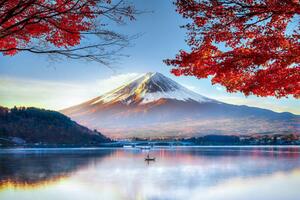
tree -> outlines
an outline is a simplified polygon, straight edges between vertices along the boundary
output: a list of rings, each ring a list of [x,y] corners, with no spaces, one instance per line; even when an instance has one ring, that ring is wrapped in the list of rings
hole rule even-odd
[[[292,95],[296,98],[300,98],[300,46],[299,23],[300,5],[299,0],[176,0],[177,12],[186,18],[192,21],[184,26],[188,31],[187,43],[191,48],[190,52],[181,50],[175,59],[169,59],[164,61],[169,65],[173,66],[172,73],[178,76],[183,75],[190,76],[194,76],[201,79],[211,77],[212,84],[220,84],[226,87],[228,92],[243,92],[246,96],[253,94],[259,96],[274,96],[278,98]]]
[[[130,5],[122,0],[114,3],[110,0],[0,0],[0,51],[4,55],[14,55],[19,52],[24,51],[30,52],[38,54],[59,55],[74,59],[80,59],[82,58],[99,62],[105,64],[122,48],[128,44],[130,38],[129,37],[110,30],[109,24],[113,22],[120,24],[125,23],[125,19],[133,20],[137,11]]]

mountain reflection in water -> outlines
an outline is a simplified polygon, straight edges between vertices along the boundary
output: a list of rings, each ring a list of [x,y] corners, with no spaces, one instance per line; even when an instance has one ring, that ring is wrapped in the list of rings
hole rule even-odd
[[[296,200],[300,195],[298,187],[300,183],[300,147],[286,147],[282,148],[274,147],[213,147],[185,148],[162,148],[150,150],[150,155],[156,157],[156,162],[147,164],[143,159],[148,152],[137,149],[97,149],[83,150],[79,149],[67,150],[1,150],[0,157],[0,200],[29,199],[93,199],[229,199],[283,199]]]
[[[24,151],[16,150],[8,151],[0,153],[0,190],[5,185],[11,185],[17,187],[31,187],[50,184],[51,183],[70,176],[77,171],[80,170],[91,163],[98,162],[104,157],[112,154],[114,150],[97,151],[91,150],[64,150],[54,149],[52,150],[33,149]]]

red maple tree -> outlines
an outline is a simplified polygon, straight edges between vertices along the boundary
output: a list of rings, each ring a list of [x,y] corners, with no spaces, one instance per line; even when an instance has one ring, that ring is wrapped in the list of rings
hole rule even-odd
[[[128,37],[108,29],[108,24],[112,21],[119,23],[123,23],[125,18],[134,19],[135,9],[131,6],[121,0],[116,3],[112,3],[111,0],[0,0],[0,51],[4,55],[14,55],[21,51],[25,51],[42,54],[51,54],[60,55],[75,59],[84,58],[100,62],[106,64],[106,59],[110,59],[109,56],[117,52],[116,48],[112,47],[123,48],[128,42]],[[82,41],[84,39],[88,40]]]
[[[177,0],[175,3],[178,13],[192,22],[184,26],[188,31],[187,43],[192,48],[189,52],[181,50],[175,59],[171,59],[165,60],[166,63],[173,66],[172,73],[178,76],[183,75],[190,76],[194,76],[198,78],[206,78],[210,77],[213,84],[218,83],[226,87],[228,92],[241,92],[247,95],[286,97],[291,95],[296,98],[300,98],[300,46],[299,23],[300,5],[299,0]]]

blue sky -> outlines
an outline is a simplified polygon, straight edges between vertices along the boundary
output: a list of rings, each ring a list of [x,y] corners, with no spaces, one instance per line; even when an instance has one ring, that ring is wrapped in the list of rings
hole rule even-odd
[[[205,96],[217,99],[228,103],[253,106],[271,109],[280,112],[287,111],[300,114],[300,105],[299,101],[291,97],[282,99],[268,98],[259,98],[254,96],[246,97],[241,94],[228,94],[222,86],[218,85],[212,86],[209,80],[198,80],[192,77],[176,77],[169,73],[170,68],[161,61],[167,58],[173,58],[180,49],[189,49],[185,43],[185,30],[178,27],[186,23],[175,11],[175,7],[171,1],[165,0],[134,0],[134,5],[140,10],[153,11],[138,16],[136,21],[130,22],[126,25],[118,26],[114,26],[115,29],[129,35],[142,34],[139,38],[133,40],[131,46],[121,52],[130,56],[122,58],[112,65],[114,71],[97,63],[82,61],[67,60],[53,61],[45,56],[35,55],[28,53],[20,53],[14,57],[0,56],[0,105],[11,107],[15,105],[20,105],[42,107],[57,110],[82,102],[105,92],[124,83],[139,74],[149,72],[159,72],[171,78],[189,88]]]

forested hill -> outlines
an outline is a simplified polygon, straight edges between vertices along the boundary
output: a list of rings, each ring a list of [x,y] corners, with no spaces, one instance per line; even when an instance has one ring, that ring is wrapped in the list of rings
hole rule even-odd
[[[110,139],[95,130],[94,132],[85,127],[80,125],[73,121],[68,117],[58,112],[30,107],[31,108],[24,108],[26,107],[8,109],[0,106],[0,142],[1,146],[16,144],[29,145],[27,144],[44,145],[56,145],[79,146],[97,145],[106,142],[110,142]]]

